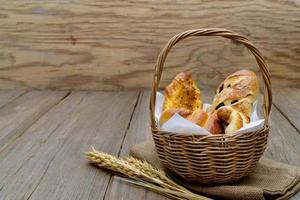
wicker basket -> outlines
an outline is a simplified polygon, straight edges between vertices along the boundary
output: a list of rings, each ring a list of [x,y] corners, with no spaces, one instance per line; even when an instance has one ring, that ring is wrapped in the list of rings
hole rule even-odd
[[[266,147],[269,130],[269,115],[272,103],[271,85],[266,63],[258,49],[246,38],[234,32],[224,29],[214,29],[200,29],[187,31],[177,35],[170,39],[166,45],[161,51],[156,63],[150,100],[150,110],[151,126],[156,148],[159,158],[162,163],[170,172],[174,173],[187,181],[194,182],[198,182],[206,184],[221,183],[227,183],[234,182],[249,174],[253,169],[262,155]],[[262,73],[262,77],[264,82],[264,102],[263,106],[265,123],[264,128],[258,131],[233,135],[234,136],[224,135],[211,135],[207,136],[191,135],[185,135],[178,133],[172,133],[159,130],[155,117],[155,113],[156,94],[161,77],[164,63],[168,54],[173,46],[180,41],[193,36],[220,36],[234,40],[246,46],[253,54]]]

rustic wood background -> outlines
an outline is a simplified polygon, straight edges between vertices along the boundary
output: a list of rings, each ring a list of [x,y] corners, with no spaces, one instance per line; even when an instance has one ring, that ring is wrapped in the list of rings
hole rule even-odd
[[[45,1],[35,0],[28,1],[6,0],[0,0],[0,89],[26,88],[33,89],[54,89],[61,90],[65,89],[86,90],[115,90],[141,87],[146,88],[150,86],[154,64],[160,50],[170,37],[177,33],[190,29],[205,27],[214,27],[227,28],[245,35],[261,49],[267,60],[275,87],[300,87],[300,0],[293,0],[217,1],[213,0],[203,1],[196,0],[160,1],[120,1],[70,0],[49,0]],[[170,80],[177,72],[186,70],[194,74],[199,80],[201,87],[216,86],[218,82],[236,69],[245,68],[257,69],[253,58],[245,48],[228,40],[219,38],[199,38],[188,40],[178,45],[169,57],[167,62],[163,84]]]

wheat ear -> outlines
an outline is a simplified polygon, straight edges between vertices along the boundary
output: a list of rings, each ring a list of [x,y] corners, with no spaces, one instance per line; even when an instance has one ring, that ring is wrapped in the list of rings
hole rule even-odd
[[[189,194],[193,195],[195,194],[191,192],[185,188],[179,185],[169,178],[167,176],[164,171],[155,168],[150,164],[148,162],[139,160],[133,157],[130,157],[125,160],[128,162],[132,165],[134,166],[141,171],[149,175],[149,176],[153,176],[158,178],[163,181],[163,182],[182,190],[186,191],[186,193],[191,193]]]
[[[132,158],[126,160],[120,159],[116,157],[103,152],[98,151],[93,148],[93,151],[85,153],[87,159],[91,162],[95,164],[100,167],[102,167],[122,176],[127,177],[136,181],[144,182],[148,182],[150,186],[154,184],[158,187],[163,188],[169,191],[178,192],[184,196],[188,199],[203,200],[208,200],[209,198],[204,197],[191,192],[183,187],[178,185],[166,176],[163,171],[158,170],[152,167],[149,163]]]

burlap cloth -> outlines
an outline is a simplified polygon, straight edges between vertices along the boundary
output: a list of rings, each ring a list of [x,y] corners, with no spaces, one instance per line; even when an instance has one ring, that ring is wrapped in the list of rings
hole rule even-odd
[[[173,176],[172,177],[177,183],[197,193],[202,194],[215,199],[242,200],[261,200],[266,199],[275,200],[287,199],[297,193],[300,189],[300,167],[292,166],[266,159],[260,159],[253,173],[238,182],[233,184],[208,186],[196,184],[191,184],[184,181]],[[154,143],[151,139],[145,142],[135,145],[131,150],[130,154],[139,159],[147,161],[154,166],[160,169],[163,169],[158,159]]]

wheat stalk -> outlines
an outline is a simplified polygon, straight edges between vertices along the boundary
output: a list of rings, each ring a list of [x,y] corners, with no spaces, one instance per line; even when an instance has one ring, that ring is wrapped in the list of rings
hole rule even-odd
[[[176,187],[182,190],[186,190],[187,193],[195,194],[185,188],[179,185],[172,180],[166,176],[165,172],[161,170],[155,168],[150,164],[148,162],[139,160],[133,157],[130,157],[125,160],[128,162],[132,165],[134,166],[141,171],[149,175],[150,176],[158,178],[163,181],[163,182],[175,187]]]
[[[93,151],[85,153],[86,157],[90,162],[95,164],[100,167],[102,167],[117,173],[131,177],[143,178],[143,173],[138,170],[130,165],[125,161],[121,159],[119,159],[114,156],[110,155],[106,153],[97,151],[93,148]]]
[[[85,152],[86,157],[90,162],[95,164],[100,167],[104,168],[122,176],[129,178],[133,180],[135,184],[142,185],[148,188],[158,192],[162,192],[171,196],[174,198],[176,196],[182,199],[183,198],[197,200],[208,200],[209,198],[204,197],[191,192],[185,188],[177,184],[166,176],[164,172],[153,167],[148,163],[144,161],[141,161],[131,157],[125,160],[121,159],[103,152],[98,151],[94,149],[90,152]]]
[[[166,175],[162,170],[159,170],[155,168],[147,162],[145,161],[139,160],[131,156],[126,159],[127,162],[141,171],[146,174],[150,176],[155,176],[156,178],[160,178],[160,179],[165,181],[169,181],[169,180]]]

